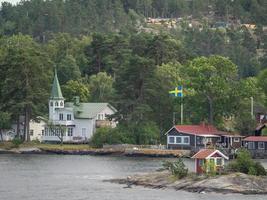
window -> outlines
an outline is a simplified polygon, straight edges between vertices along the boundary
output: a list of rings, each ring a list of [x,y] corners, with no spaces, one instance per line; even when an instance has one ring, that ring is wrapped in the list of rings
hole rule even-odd
[[[51,100],[50,105],[51,106],[53,106],[53,102]]]
[[[30,132],[30,136],[33,136],[34,130],[31,129]]]
[[[168,137],[169,141],[170,144],[174,144],[175,142],[175,137],[174,136],[170,136]]]
[[[181,144],[182,142],[182,137],[178,136],[180,137],[176,137],[176,144]]]
[[[73,136],[73,128],[68,128],[68,136]]]
[[[63,107],[63,101],[61,101],[60,104],[61,107]]]
[[[199,159],[199,166],[204,166],[205,162],[204,164],[204,159]]]
[[[67,120],[71,120],[71,114],[67,114]]]
[[[255,149],[254,142],[248,142],[248,149]]]
[[[203,139],[200,137],[196,137],[197,141],[197,143],[198,145],[203,144]]]
[[[240,138],[234,138],[234,142],[240,142]]]
[[[265,147],[264,142],[258,142],[258,149],[265,149]]]
[[[205,138],[206,143],[211,143],[212,142],[212,138]]]
[[[217,166],[221,166],[222,164],[222,159],[221,158],[217,158],[216,160],[216,164]]]
[[[44,136],[44,130],[42,130],[42,136]]]
[[[58,102],[55,102],[55,106],[57,107],[58,106]]]
[[[59,120],[62,121],[63,119],[63,113],[60,113],[59,116]]]
[[[104,114],[98,114],[98,120],[104,120]]]
[[[184,136],[183,139],[183,144],[189,144],[189,136]]]
[[[177,144],[188,145],[190,143],[190,139],[189,136],[169,136],[168,138],[170,144]]]

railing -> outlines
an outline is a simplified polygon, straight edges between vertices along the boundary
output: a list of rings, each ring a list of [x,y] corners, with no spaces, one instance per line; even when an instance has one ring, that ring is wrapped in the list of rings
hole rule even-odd
[[[63,136],[63,142],[75,142],[79,143],[80,142],[87,141],[87,138],[83,136]],[[42,136],[41,139],[43,141],[56,141],[60,142],[60,138],[57,136]]]
[[[56,125],[65,125],[66,126],[71,125],[75,125],[74,121],[72,120],[55,120],[52,122]]]

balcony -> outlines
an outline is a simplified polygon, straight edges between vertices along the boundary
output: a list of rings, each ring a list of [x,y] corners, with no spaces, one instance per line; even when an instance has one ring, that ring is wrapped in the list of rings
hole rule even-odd
[[[112,126],[112,122],[108,120],[96,120],[96,128],[107,127],[111,127]]]
[[[75,124],[73,120],[54,120],[53,123],[55,125],[61,125],[70,126],[74,126]]]

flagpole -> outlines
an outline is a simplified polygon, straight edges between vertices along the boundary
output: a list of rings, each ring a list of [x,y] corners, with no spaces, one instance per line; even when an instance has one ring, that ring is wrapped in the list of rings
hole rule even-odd
[[[180,104],[181,108],[181,126],[183,123],[183,98],[181,98],[181,106]]]

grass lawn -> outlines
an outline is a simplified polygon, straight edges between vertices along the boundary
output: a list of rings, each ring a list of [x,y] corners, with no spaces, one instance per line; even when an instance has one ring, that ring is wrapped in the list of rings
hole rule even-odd
[[[33,147],[45,149],[56,150],[54,149],[65,150],[88,150],[93,148],[88,145],[89,144],[62,144],[64,145],[56,144],[46,144],[40,143],[28,142],[28,143],[26,142],[19,145],[16,145],[11,142],[0,142],[0,149],[4,149],[9,150],[13,148],[29,148]]]

